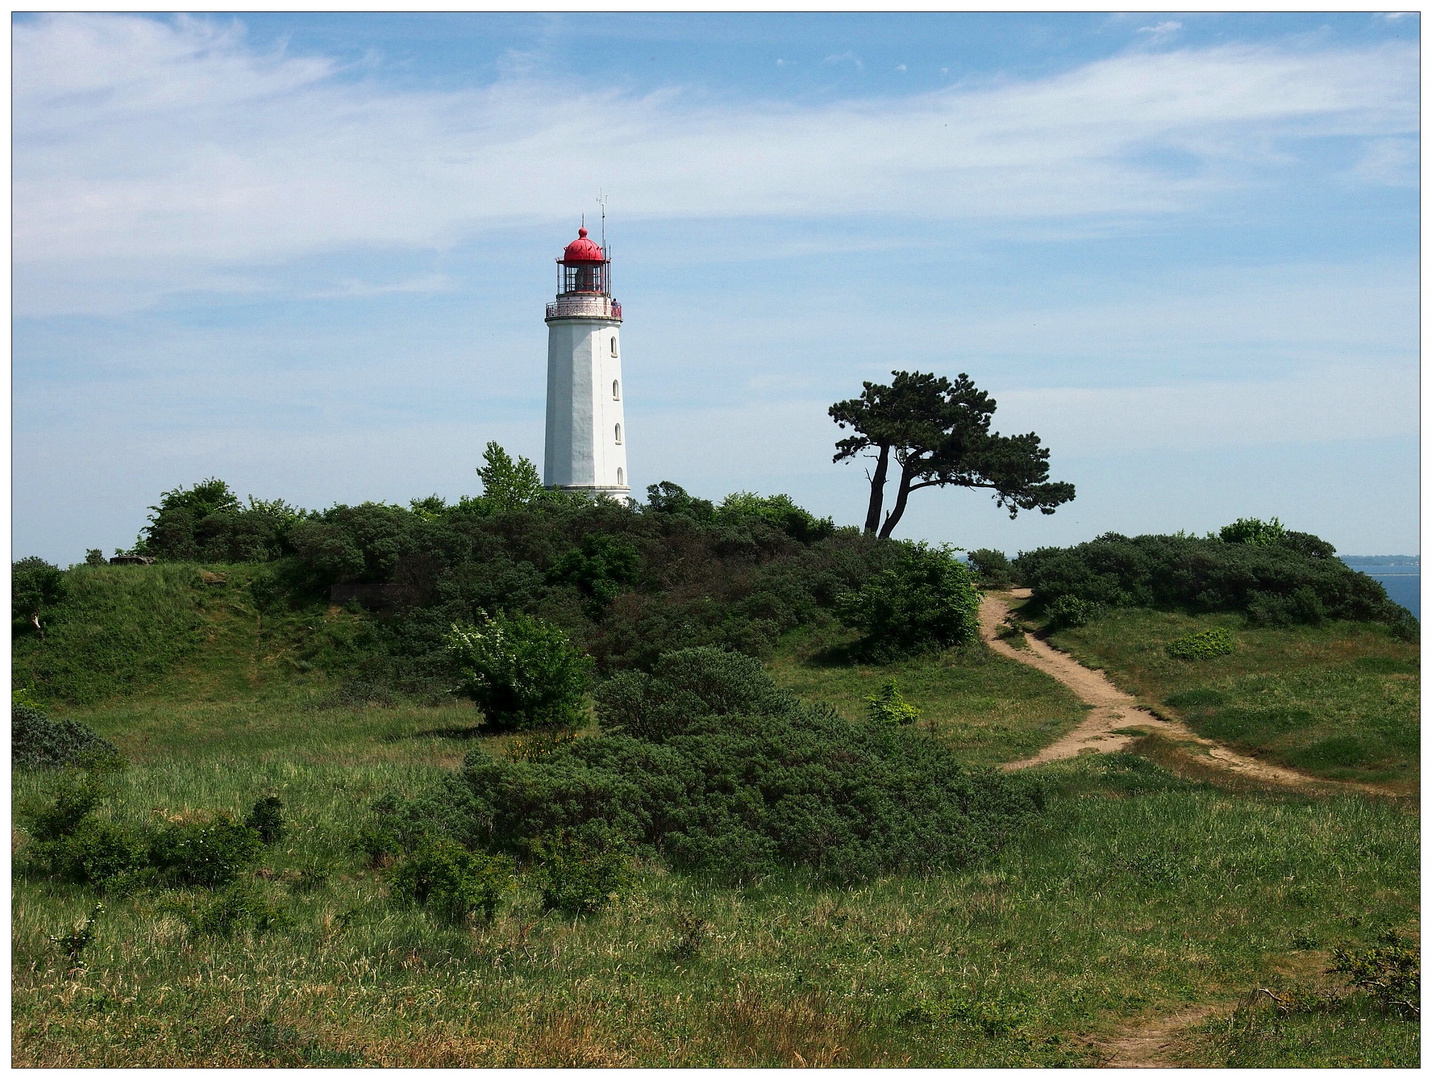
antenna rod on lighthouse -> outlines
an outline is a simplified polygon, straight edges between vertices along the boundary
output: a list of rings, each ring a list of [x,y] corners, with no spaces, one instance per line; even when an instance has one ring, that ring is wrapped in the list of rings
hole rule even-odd
[[[604,253],[609,259],[605,237],[605,201],[606,197],[600,189],[597,199],[601,208],[601,246]]]

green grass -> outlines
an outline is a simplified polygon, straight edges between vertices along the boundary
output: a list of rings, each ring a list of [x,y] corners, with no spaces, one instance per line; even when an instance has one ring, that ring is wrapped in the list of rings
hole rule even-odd
[[[1029,757],[1083,720],[1086,707],[1063,685],[1024,664],[999,656],[979,644],[884,665],[850,664],[838,658],[851,635],[791,634],[783,643],[768,666],[777,683],[807,699],[832,705],[843,718],[856,722],[867,717],[866,697],[879,693],[886,679],[896,678],[901,696],[922,711],[921,723],[929,725],[972,764],[990,765]]]
[[[1103,1060],[1099,1041],[1131,1024],[1209,1005],[1213,1016],[1176,1042],[1183,1061],[1204,1066],[1417,1066],[1417,1025],[1384,1015],[1325,972],[1334,947],[1367,947],[1388,927],[1417,936],[1419,819],[1398,801],[1235,792],[1180,778],[1131,753],[1044,766],[1052,791],[1047,814],[988,863],[925,878],[885,877],[851,889],[826,888],[794,873],[735,890],[645,864],[632,891],[599,915],[575,920],[541,912],[535,890],[518,889],[490,927],[455,929],[388,902],[383,877],[349,848],[372,798],[385,791],[415,792],[439,779],[472,747],[503,754],[506,740],[476,737],[471,705],[343,707],[312,660],[341,650],[361,626],[357,616],[319,611],[262,618],[232,581],[225,593],[201,594],[199,646],[170,653],[84,706],[47,698],[55,714],[85,720],[130,758],[101,814],[135,822],[222,810],[239,815],[267,793],[282,798],[289,829],[243,882],[286,914],[278,927],[215,938],[194,929],[209,893],[177,889],[108,897],[18,871],[12,888],[12,1063],[24,1066],[380,1066],[735,1065],[1093,1066]],[[830,664],[840,639],[795,638],[785,642],[770,666],[778,681],[855,719],[888,676],[974,764],[1025,757],[1077,722],[1084,708],[1056,682],[978,647],[882,668]],[[1232,695],[1258,683],[1303,695],[1324,670],[1349,675],[1352,733],[1378,702],[1400,717],[1415,650],[1358,627],[1253,632],[1234,627],[1235,654],[1173,668],[1162,641],[1220,621],[1121,613],[1058,640],[1111,667],[1116,678],[1153,700],[1202,688]],[[59,941],[103,900],[93,939],[74,966]],[[57,778],[22,772],[12,779],[17,808],[38,804]],[[1301,1004],[1284,1012],[1240,1005],[1262,987]]]
[[[1117,609],[1084,627],[1054,632],[1050,641],[1088,665],[1105,669],[1114,681],[1151,704],[1185,720],[1196,732],[1259,756],[1321,777],[1390,783],[1412,791],[1418,778],[1420,685],[1418,645],[1393,639],[1384,628],[1368,624],[1330,623],[1317,627],[1249,628],[1235,615],[1192,616],[1141,609]],[[1168,657],[1164,644],[1190,633],[1218,626],[1232,631],[1234,653],[1205,660],[1180,660]]]
[[[534,893],[522,891],[489,929],[454,931],[386,903],[381,878],[345,849],[366,799],[387,786],[410,789],[436,776],[436,766],[383,763],[325,766],[254,762],[199,753],[184,767],[171,760],[135,766],[117,780],[116,812],[130,818],[202,807],[241,810],[262,792],[277,791],[289,808],[292,828],[250,883],[289,913],[286,928],[225,939],[196,935],[189,922],[205,897],[194,891],[110,897],[78,972],[52,940],[91,911],[96,898],[84,890],[17,876],[13,903],[15,1063],[33,1065],[785,1065],[789,1064],[1090,1065],[1100,1056],[1089,1040],[1133,1017],[1171,1012],[1193,1001],[1232,1005],[1257,986],[1297,985],[1333,944],[1370,942],[1382,927],[1415,925],[1418,896],[1416,820],[1390,804],[1235,797],[1177,780],[1135,759],[1084,760],[1052,770],[1061,786],[1046,819],[988,865],[923,879],[887,877],[851,890],[817,888],[796,874],[744,889],[722,889],[648,865],[633,892],[604,914],[576,921],[539,913]],[[1361,1044],[1326,1046],[1327,1060],[1416,1063],[1416,1049],[1401,1021],[1370,1016]],[[328,882],[308,893],[283,884],[298,868],[326,866]],[[46,782],[21,776],[22,797]]]

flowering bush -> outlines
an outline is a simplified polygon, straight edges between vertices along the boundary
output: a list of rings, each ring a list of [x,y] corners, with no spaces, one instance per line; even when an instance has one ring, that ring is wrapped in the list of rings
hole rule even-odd
[[[584,699],[590,676],[591,661],[575,649],[563,631],[526,615],[499,615],[478,626],[453,625],[446,642],[460,677],[459,691],[472,699],[483,712],[488,724],[499,730],[525,730],[544,727],[580,726],[587,717]]]

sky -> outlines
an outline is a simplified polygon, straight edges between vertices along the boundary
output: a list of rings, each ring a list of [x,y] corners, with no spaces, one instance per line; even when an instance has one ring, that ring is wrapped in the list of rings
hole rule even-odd
[[[860,524],[869,490],[863,463],[836,464],[828,406],[901,369],[968,375],[996,399],[995,430],[1038,433],[1051,451],[1051,478],[1075,483],[1078,497],[1052,515],[1001,512],[986,492],[933,488],[915,494],[896,536],[1014,552],[1105,534],[1213,530],[1240,517],[1275,517],[1355,555],[1418,551],[1418,15],[1350,14],[785,14],[260,14],[234,15],[20,14],[13,18],[13,552],[67,564],[132,544],[161,492],[217,475],[238,493],[310,507],[480,493],[475,468],[489,439],[542,465],[547,302],[556,290],[553,260],[605,197],[615,296],[622,302],[626,440],[633,493],[666,479],[713,499],[734,491],[781,492],[840,524]]]

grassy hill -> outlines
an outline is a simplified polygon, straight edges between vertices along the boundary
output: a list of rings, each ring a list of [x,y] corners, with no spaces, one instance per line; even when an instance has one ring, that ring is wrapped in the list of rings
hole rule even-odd
[[[389,901],[385,875],[353,846],[376,796],[431,788],[471,750],[502,757],[524,752],[511,738],[483,736],[472,705],[393,695],[382,704],[353,682],[377,620],[315,600],[276,611],[264,601],[264,566],[173,564],[72,570],[72,591],[40,637],[16,639],[16,685],[31,685],[54,714],[81,719],[119,746],[131,765],[109,779],[100,819],[137,825],[244,813],[263,794],[282,799],[288,831],[239,882],[244,895],[274,916],[213,932],[215,895],[195,887],[100,895],[23,869],[29,838],[20,833],[12,914],[14,1064],[51,1066],[1066,1065],[1098,1065],[1118,1035],[1170,1015],[1194,1018],[1168,1053],[1197,1066],[1416,1065],[1419,1031],[1327,972],[1336,948],[1371,951],[1389,930],[1416,937],[1419,899],[1417,814],[1403,801],[1228,789],[1168,772],[1135,753],[1046,766],[1046,813],[992,858],[963,869],[834,887],[796,870],[731,888],[644,861],[632,886],[600,913],[576,919],[545,911],[531,884],[509,895],[491,926],[451,927]],[[1362,624],[1238,629],[1232,655],[1193,663],[1161,660],[1164,639],[1232,619],[1123,609],[1055,634],[1055,641],[1208,732],[1288,761],[1335,738],[1357,738],[1364,757],[1313,766],[1405,781],[1415,776],[1416,647]],[[938,737],[975,764],[1022,758],[1078,721],[1083,709],[1058,683],[976,645],[882,667],[842,660],[849,634],[827,625],[781,636],[767,665],[777,681],[859,723],[868,697],[892,676]],[[13,790],[22,821],[63,782],[49,773],[16,773]],[[103,901],[78,952],[64,942]]]

